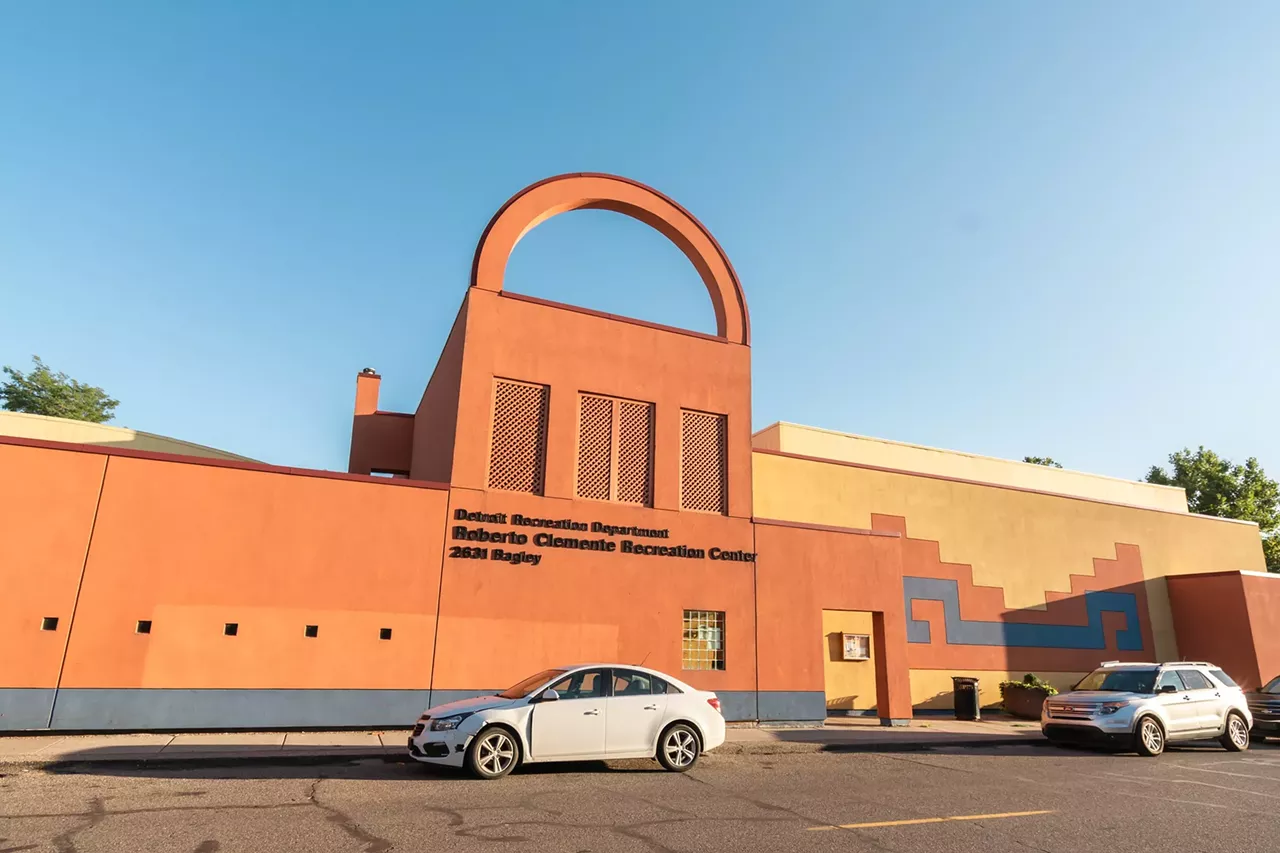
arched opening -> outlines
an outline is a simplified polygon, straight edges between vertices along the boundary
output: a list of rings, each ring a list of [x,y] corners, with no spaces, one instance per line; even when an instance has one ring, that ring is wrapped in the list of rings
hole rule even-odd
[[[472,269],[471,287],[496,293],[503,292],[508,262],[515,247],[530,230],[562,213],[584,210],[616,211],[654,228],[680,250],[695,268],[713,304],[716,321],[716,335],[729,343],[747,345],[750,341],[749,319],[744,295],[736,274],[726,255],[707,229],[675,201],[638,182],[611,175],[595,173],[577,173],[555,177],[530,185],[507,201],[491,220],[478,243]]]
[[[517,244],[507,263],[503,290],[617,315],[713,335],[717,332],[714,306],[696,268],[676,245],[654,228],[627,215],[606,210],[574,210],[539,224]]]

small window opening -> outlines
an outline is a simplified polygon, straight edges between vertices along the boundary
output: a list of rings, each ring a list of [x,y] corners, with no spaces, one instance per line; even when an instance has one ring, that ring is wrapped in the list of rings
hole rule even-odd
[[[304,633],[307,638],[314,638],[318,637],[318,625],[306,625]]]
[[[152,627],[152,620],[138,620],[136,624],[136,633],[141,634],[150,634]]]
[[[392,628],[381,628],[380,631],[380,640],[390,640],[392,637]]]
[[[43,617],[41,625],[41,630],[46,631],[56,631],[59,621],[58,617]]]
[[[224,628],[224,636],[237,636],[238,632],[238,623],[225,623]]]

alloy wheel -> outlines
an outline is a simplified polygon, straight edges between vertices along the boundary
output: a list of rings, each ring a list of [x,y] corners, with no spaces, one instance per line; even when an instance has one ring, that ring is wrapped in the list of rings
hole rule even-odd
[[[499,730],[490,733],[483,738],[478,746],[478,752],[476,760],[480,768],[488,775],[497,776],[506,772],[514,763],[516,755],[515,745],[509,735]]]
[[[693,762],[697,754],[697,746],[694,736],[688,730],[678,729],[668,735],[664,747],[666,755],[671,764],[677,767],[686,767]]]
[[[1230,738],[1234,744],[1242,749],[1248,746],[1249,742],[1249,734],[1248,729],[1242,719],[1236,715],[1232,715],[1228,725]]]
[[[1142,737],[1144,744],[1151,753],[1157,754],[1162,750],[1163,742],[1163,735],[1159,725],[1149,720],[1145,720],[1142,726]]]

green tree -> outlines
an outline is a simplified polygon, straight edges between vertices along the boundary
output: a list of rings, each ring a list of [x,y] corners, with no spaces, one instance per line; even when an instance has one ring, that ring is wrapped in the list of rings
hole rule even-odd
[[[1187,448],[1169,456],[1171,472],[1154,465],[1145,478],[1147,482],[1181,487],[1186,491],[1189,509],[1195,513],[1257,522],[1263,538],[1263,548],[1268,571],[1280,573],[1280,487],[1275,480],[1268,478],[1256,458],[1250,457],[1242,464],[1234,464],[1202,446],[1194,452]]]
[[[0,385],[0,396],[5,410],[98,423],[107,422],[113,418],[118,401],[110,397],[102,388],[81,384],[62,372],[53,373],[38,356],[33,356],[34,368],[26,374],[9,366],[2,368],[8,379]]]
[[[1057,468],[1062,468],[1063,466],[1052,458],[1048,457],[1025,456],[1022,461],[1027,463]]]

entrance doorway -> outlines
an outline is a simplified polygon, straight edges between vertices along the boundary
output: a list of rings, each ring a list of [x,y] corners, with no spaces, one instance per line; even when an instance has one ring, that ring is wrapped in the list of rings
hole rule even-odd
[[[824,688],[828,716],[849,716],[876,715],[877,709],[876,650],[874,640],[874,614],[869,611],[824,610],[822,614],[824,677]]]

